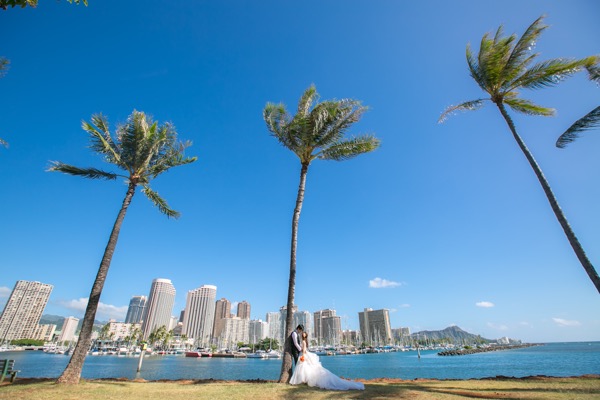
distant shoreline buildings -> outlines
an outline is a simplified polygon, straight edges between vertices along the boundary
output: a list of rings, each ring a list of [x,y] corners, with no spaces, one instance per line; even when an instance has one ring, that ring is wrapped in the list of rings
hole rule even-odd
[[[158,278],[152,281],[148,296],[136,295],[131,297],[124,322],[109,321],[106,334],[113,340],[137,339],[148,340],[152,333],[162,327],[172,335],[179,338],[179,342],[195,348],[234,349],[240,343],[255,345],[266,339],[281,346],[285,342],[287,309],[284,305],[277,311],[266,313],[265,320],[251,320],[251,304],[245,300],[238,303],[234,315],[231,302],[224,298],[217,300],[217,287],[213,285],[204,285],[187,293],[185,309],[176,317],[172,315],[176,291],[170,279]],[[347,345],[362,346],[379,346],[391,344],[410,335],[408,328],[391,329],[388,309],[374,310],[369,307],[358,313],[360,327],[359,331],[342,330],[342,322],[335,309],[325,309],[312,312],[299,310],[295,305],[292,310],[293,315],[292,330],[301,323],[308,334],[311,345],[321,347]],[[18,281],[0,317],[0,341],[4,342],[16,339],[58,340],[62,342],[75,340],[79,319],[72,317],[65,318],[62,328],[57,334],[56,325],[38,325],[53,287],[39,282]]]

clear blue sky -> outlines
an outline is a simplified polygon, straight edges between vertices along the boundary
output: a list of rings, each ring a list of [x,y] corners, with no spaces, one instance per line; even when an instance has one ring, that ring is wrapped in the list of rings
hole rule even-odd
[[[484,95],[468,75],[464,49],[470,41],[476,49],[483,34],[503,24],[506,32],[520,34],[543,13],[549,28],[536,46],[542,59],[600,54],[600,4],[596,1],[302,1],[90,1],[89,7],[72,5],[65,1],[41,0],[39,7],[0,12],[1,55],[10,59],[10,70],[1,80],[0,135],[11,147],[0,149],[0,303],[4,303],[16,280],[35,280],[55,285],[46,313],[80,316],[126,188],[123,182],[92,181],[45,171],[51,159],[82,166],[105,166],[90,150],[80,122],[101,111],[115,127],[136,109],[175,124],[181,138],[194,141],[187,154],[200,158],[195,164],[177,168],[158,178],[153,185],[182,216],[179,220],[168,220],[138,191],[126,217],[102,298],[98,319],[123,318],[131,295],[147,295],[153,278],[171,278],[177,291],[174,316],[184,307],[187,291],[208,283],[218,286],[217,297],[251,302],[253,319],[286,304],[291,219],[299,176],[299,160],[270,136],[261,117],[266,102],[283,102],[293,111],[302,92],[313,82],[323,99],[356,97],[371,109],[350,133],[373,133],[383,141],[380,150],[343,163],[316,161],[309,171],[306,196],[300,222],[296,300],[300,310],[336,309],[345,329],[358,329],[357,313],[366,307],[390,309],[392,327],[410,327],[412,331],[442,329],[452,324],[489,338],[507,336],[528,341],[600,340],[600,297],[574,255],[536,179],[496,109],[489,105],[478,111],[456,115],[440,126],[436,121],[446,106]],[[554,147],[555,140],[573,121],[600,104],[600,90],[582,74],[557,87],[522,95],[559,111],[554,118],[514,116],[517,127],[540,164],[591,260],[600,268],[600,132],[592,132],[563,151]],[[391,284],[373,288],[370,282]]]

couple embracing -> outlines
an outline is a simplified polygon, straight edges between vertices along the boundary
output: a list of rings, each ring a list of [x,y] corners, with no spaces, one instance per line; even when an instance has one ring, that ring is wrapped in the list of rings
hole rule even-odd
[[[309,386],[317,387],[330,390],[364,390],[364,383],[343,379],[334,374],[322,366],[317,355],[308,350],[308,335],[304,330],[303,325],[299,325],[291,334],[292,350],[292,354],[296,366],[289,384],[295,385],[305,383]]]

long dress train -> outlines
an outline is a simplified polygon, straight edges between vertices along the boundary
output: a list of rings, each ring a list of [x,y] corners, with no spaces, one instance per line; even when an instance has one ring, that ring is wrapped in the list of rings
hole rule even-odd
[[[305,383],[312,387],[317,387],[330,390],[364,390],[364,383],[343,379],[334,374],[322,366],[317,355],[306,350],[299,359],[289,384],[295,385]]]

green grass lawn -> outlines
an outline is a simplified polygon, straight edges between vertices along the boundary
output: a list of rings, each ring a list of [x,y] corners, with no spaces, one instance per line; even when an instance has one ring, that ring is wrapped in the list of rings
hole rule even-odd
[[[217,381],[212,380],[192,381],[160,381],[146,382],[123,380],[82,380],[79,385],[57,385],[50,380],[17,379],[13,384],[7,383],[0,386],[0,399],[21,400],[78,400],[83,399],[98,400],[102,399],[145,400],[174,400],[207,399],[213,400],[238,399],[309,399],[313,400],[328,399],[412,399],[421,400],[469,398],[476,399],[600,399],[600,375],[572,378],[553,378],[539,377],[516,379],[448,380],[415,380],[411,381],[393,380],[373,380],[365,381],[366,391],[336,392],[307,387],[306,385],[294,386],[262,381],[253,382]]]

